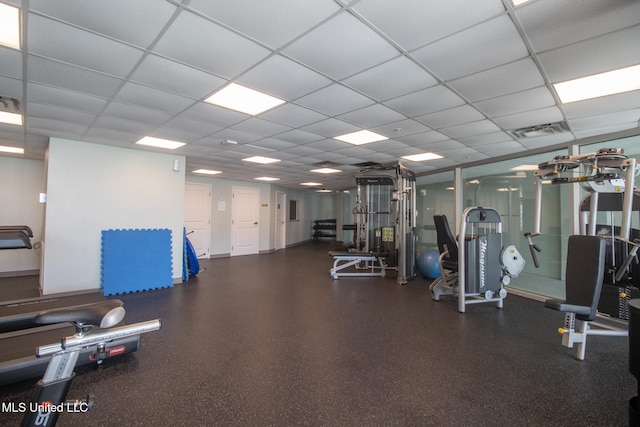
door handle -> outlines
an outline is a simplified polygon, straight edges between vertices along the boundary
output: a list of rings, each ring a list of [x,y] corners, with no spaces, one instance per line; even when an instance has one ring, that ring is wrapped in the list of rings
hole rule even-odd
[[[258,222],[254,222],[254,225],[258,225]]]

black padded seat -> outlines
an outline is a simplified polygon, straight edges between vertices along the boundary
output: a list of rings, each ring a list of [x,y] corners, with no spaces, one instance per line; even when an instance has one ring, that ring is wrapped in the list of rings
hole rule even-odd
[[[546,299],[545,307],[563,312],[575,313],[578,320],[591,321],[595,319],[604,277],[605,265],[605,252],[606,244],[605,240],[597,236],[590,236],[574,235],[569,237],[567,252],[566,271],[566,296],[565,300],[557,299]]]
[[[448,253],[442,259],[442,267],[453,272],[458,272],[458,245],[451,231],[446,215],[434,215],[433,218],[436,231],[438,248],[440,254]]]

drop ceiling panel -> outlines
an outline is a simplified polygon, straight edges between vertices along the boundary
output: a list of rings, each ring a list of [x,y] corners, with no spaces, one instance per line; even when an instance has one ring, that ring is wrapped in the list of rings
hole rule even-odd
[[[0,75],[18,79],[22,78],[22,55],[20,51],[0,46]]]
[[[499,156],[507,154],[520,152],[526,149],[519,142],[513,141],[504,141],[504,142],[485,144],[476,147],[477,150],[490,156]]]
[[[193,100],[181,96],[133,83],[126,83],[118,93],[115,99],[119,101],[131,104],[159,110],[173,114],[179,113],[184,110],[189,106],[193,104]]]
[[[545,85],[535,88],[478,102],[474,104],[479,110],[491,117],[500,116],[521,112],[529,110],[533,110],[555,105],[555,101],[549,89]]]
[[[443,85],[439,85],[386,101],[385,104],[411,117],[424,115],[438,111],[443,110],[462,105],[466,102],[452,91]]]
[[[496,124],[488,120],[482,120],[478,121],[440,129],[440,132],[454,139],[466,137],[481,134],[499,131],[501,129]]]
[[[358,127],[336,119],[331,118],[326,120],[319,122],[314,123],[301,129],[318,135],[330,138],[354,131],[360,130]]]
[[[165,91],[172,92],[197,99],[202,99],[216,90],[225,84],[226,80],[185,65],[154,55],[147,55],[137,68],[131,77],[132,81],[144,84]]]
[[[505,64],[528,56],[528,51],[510,17],[506,15],[502,15],[445,38],[412,52],[412,56],[416,58],[432,71],[442,80],[450,80]]]
[[[92,127],[107,129],[115,129],[129,133],[140,135],[144,135],[151,132],[155,129],[155,126],[146,124],[131,120],[115,117],[109,117],[103,116],[98,118]]]
[[[335,116],[373,104],[373,100],[361,95],[354,91],[338,84],[334,84],[301,98],[296,101],[296,103],[326,115],[331,116]]]
[[[516,129],[524,127],[544,124],[557,122],[563,120],[563,116],[561,112],[556,106],[536,110],[528,111],[500,117],[494,119],[495,123],[504,129]]]
[[[555,83],[621,68],[633,65],[640,64],[640,25],[628,29],[605,35],[551,51],[543,53],[539,56],[542,65],[549,78],[551,83]],[[610,48],[615,45],[615,49]]]
[[[634,123],[637,125],[640,120],[640,108],[618,112],[609,114],[605,114],[597,116],[585,117],[569,121],[570,128],[574,131],[580,131],[592,128],[602,128],[612,126],[616,126],[621,124]]]
[[[313,156],[316,154],[321,153],[321,150],[315,149],[305,145],[306,146],[295,146],[284,149],[277,152],[280,153],[286,153],[291,155],[300,156]]]
[[[270,137],[277,134],[283,133],[291,129],[290,127],[265,120],[256,117],[252,117],[233,126],[233,128],[242,132],[246,132],[265,137]]]
[[[606,96],[593,99],[569,103],[562,106],[568,119],[612,113],[619,111],[624,111],[636,108],[640,103],[640,90],[635,91]]]
[[[102,116],[109,117],[115,117],[129,120],[133,120],[150,125],[158,126],[163,123],[169,120],[172,116],[169,114],[161,111],[143,107],[115,102],[111,102],[106,107],[102,113]]]
[[[339,79],[344,78],[397,56],[399,52],[381,37],[350,14],[344,12],[329,20],[294,42],[282,51],[286,54],[333,78]]]
[[[175,117],[163,124],[161,127],[191,133],[189,134],[197,135],[199,139],[219,131],[222,128],[214,124],[204,122],[182,117]]]
[[[273,55],[250,70],[238,78],[238,82],[247,86],[286,100],[293,100],[332,83],[330,79],[306,67],[280,55]]]
[[[307,146],[318,149],[322,151],[328,152],[332,152],[338,150],[347,148],[352,145],[347,143],[333,139],[325,139],[320,141],[312,142],[305,144]],[[329,157],[334,158],[333,154]],[[317,155],[313,157],[318,157]]]
[[[250,66],[257,63],[268,55],[269,51],[257,44],[210,21],[183,10],[170,28],[165,32],[156,45],[155,50],[161,54],[226,78],[233,78]],[[192,37],[195,33],[198,37]]]
[[[220,131],[212,135],[212,137],[217,138],[221,140],[232,140],[237,142],[240,144],[233,146],[229,146],[234,148],[234,149],[242,144],[247,143],[253,142],[262,138],[254,134],[239,131],[231,128],[227,128]]]
[[[289,127],[300,127],[329,118],[325,115],[291,103],[287,103],[261,114],[260,117]]]
[[[456,80],[450,82],[451,87],[456,90],[464,97],[472,101],[479,101],[529,89],[543,85],[545,83],[538,69],[533,61],[528,58],[505,65]]]
[[[297,129],[294,129],[275,136],[279,140],[297,144],[304,144],[316,141],[323,139],[323,137],[315,134]]]
[[[396,122],[390,123],[386,125],[373,127],[369,130],[385,135],[392,135],[393,138],[397,138],[429,131],[431,130],[429,127],[415,120],[410,119],[407,119]]]
[[[21,80],[5,77],[0,76],[0,96],[7,97],[15,98],[22,101],[23,95],[23,85]]]
[[[67,63],[121,77],[127,76],[142,56],[142,51],[104,37],[44,18],[37,15],[31,15],[29,22],[28,31],[29,53],[37,54]]]
[[[279,139],[271,138],[266,138],[251,143],[252,145],[267,149],[274,150],[281,150],[297,146],[295,143],[287,142]]]
[[[579,130],[575,132],[576,138],[586,138],[595,136],[600,135],[607,134],[624,131],[631,129],[638,129],[638,122],[634,122],[623,124],[608,126],[599,128],[597,127],[591,127],[587,129],[583,130]]]
[[[159,2],[155,0],[137,0],[133,2],[126,0],[110,0],[106,2],[93,2],[90,7],[79,7],[77,2],[73,0],[58,0],[54,2],[47,0],[30,0],[29,5],[31,9],[39,12],[105,35],[142,47],[148,47],[176,10],[176,6],[168,2]]]
[[[376,104],[357,110],[338,116],[338,118],[347,122],[363,128],[369,128],[377,125],[397,122],[406,118],[404,115],[381,104]]]
[[[364,93],[373,98],[381,101],[396,97],[429,87],[437,85],[438,81],[426,71],[411,60],[404,56],[401,56],[352,76],[344,81],[349,86]],[[402,78],[394,78],[397,76],[402,76]]]
[[[106,99],[86,95],[79,93],[67,91],[52,87],[38,84],[27,83],[27,100],[43,104],[55,105],[96,114],[103,110],[107,103]]]
[[[103,74],[86,70],[68,65],[55,61],[30,55],[28,55],[27,72],[27,79],[30,81],[49,85],[63,89],[79,92],[100,97],[110,98],[124,82],[122,80]]]
[[[633,0],[623,0],[612,2],[597,0],[565,1],[533,1],[517,9],[516,14],[536,52],[541,52],[567,45],[622,29],[640,23],[640,2]]]
[[[28,115],[30,119],[35,118],[45,118],[57,120],[64,122],[76,124],[84,126],[89,126],[96,118],[97,115],[75,109],[71,109],[62,107],[31,102],[29,105]]]
[[[514,140],[510,135],[505,132],[497,132],[491,133],[471,136],[469,137],[459,138],[458,141],[466,145],[476,147],[476,146],[506,142],[510,142]]]
[[[354,9],[367,20],[389,36],[394,41],[408,50],[412,50],[425,44],[431,42],[505,12],[505,8],[500,0],[475,1],[455,0],[428,2],[421,0],[403,0],[399,1],[377,0],[365,0],[355,4]]]
[[[416,117],[416,119],[434,129],[442,128],[460,124],[467,122],[471,122],[483,119],[484,117],[478,110],[468,105],[465,105],[429,114],[424,116]]]
[[[247,119],[249,116],[245,114],[220,107],[208,103],[200,102],[190,107],[183,112],[185,116],[194,118],[203,121],[213,123],[222,127],[231,126],[242,121]]]
[[[422,146],[439,142],[450,139],[449,137],[439,132],[430,130],[425,132],[420,133],[406,136],[396,137],[395,139],[402,142],[415,146]]]

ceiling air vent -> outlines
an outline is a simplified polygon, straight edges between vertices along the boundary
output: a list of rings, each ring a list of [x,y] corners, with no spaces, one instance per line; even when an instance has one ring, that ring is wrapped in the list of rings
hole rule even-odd
[[[316,163],[311,166],[313,166],[321,168],[334,168],[339,166],[343,166],[343,165],[328,161],[324,161],[322,162]]]
[[[376,167],[381,166],[381,164],[376,162],[370,161],[366,161],[368,162],[365,162],[353,164],[353,166],[364,168],[365,167]]]
[[[551,123],[532,126],[513,130],[510,130],[509,133],[514,137],[519,139],[537,137],[553,135],[568,132],[569,130],[568,125],[563,121]]]

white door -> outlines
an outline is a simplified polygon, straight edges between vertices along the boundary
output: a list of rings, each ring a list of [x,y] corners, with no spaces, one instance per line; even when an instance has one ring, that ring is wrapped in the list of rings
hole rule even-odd
[[[258,254],[259,250],[259,191],[257,188],[235,187],[232,187],[232,213],[231,236],[231,256],[243,255]]]
[[[286,225],[285,221],[286,215],[286,194],[278,191],[276,193],[276,212],[275,219],[276,217],[275,230],[275,250],[281,249],[285,248]]]
[[[207,184],[185,183],[185,201],[184,224],[189,240],[193,246],[196,254],[198,258],[209,258],[210,254],[211,204],[211,185]]]

